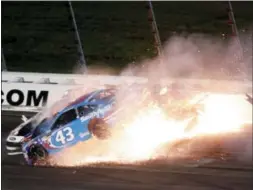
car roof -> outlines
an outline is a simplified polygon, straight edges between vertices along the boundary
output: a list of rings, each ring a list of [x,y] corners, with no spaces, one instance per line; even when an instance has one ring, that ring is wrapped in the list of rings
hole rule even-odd
[[[50,117],[47,118],[46,121],[40,123],[40,127],[46,127],[50,126],[50,122],[51,124],[55,119],[55,117],[57,117],[67,111],[71,109],[73,109],[82,105],[85,105],[94,104],[90,102],[91,99],[101,92],[109,90],[112,90],[112,88],[108,89],[108,88],[106,89],[102,89],[93,91],[89,93],[83,95],[73,101],[68,105],[56,113],[54,116]],[[95,102],[95,104],[99,104],[107,102],[107,100],[102,100],[97,99],[99,100]]]
[[[102,89],[93,91],[87,94],[85,94],[81,96],[73,101],[59,112],[60,113],[64,112],[71,109],[78,107],[82,105],[97,104],[103,103],[105,101],[101,99],[96,99],[98,100],[93,103],[90,102],[90,100],[98,94],[104,91],[113,90],[113,88],[108,88],[106,89]]]

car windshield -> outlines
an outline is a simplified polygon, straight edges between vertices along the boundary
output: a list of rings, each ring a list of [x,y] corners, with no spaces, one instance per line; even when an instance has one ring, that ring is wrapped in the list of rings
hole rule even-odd
[[[63,113],[58,117],[54,123],[54,125],[53,125],[51,130],[53,130],[65,125],[66,125],[73,121],[77,118],[76,110],[75,109],[71,109]]]
[[[86,106],[81,106],[77,108],[78,112],[78,113],[80,117],[85,116],[95,110],[97,106],[93,105],[95,106],[89,105],[84,105]]]
[[[64,102],[61,98],[61,100],[59,100],[49,107],[47,107],[43,108],[43,110],[39,112],[39,113],[35,115],[32,121],[33,128],[34,127],[35,127],[39,125],[45,121],[47,119],[53,119],[59,112],[61,110],[69,103]]]
[[[41,134],[45,131],[46,126],[45,126],[47,121],[53,120],[54,118],[58,113],[56,113],[53,115],[48,114],[50,113],[50,108],[46,108],[40,112],[36,115],[35,115],[33,120],[31,122],[34,129],[35,127],[35,129],[32,136],[33,136],[33,138]]]
[[[75,109],[70,109],[72,110],[69,110],[59,116],[54,123],[51,129],[51,131],[57,129],[62,126],[66,125],[71,122],[75,120],[77,117]],[[49,118],[44,118],[37,126],[33,133],[33,138],[37,137],[37,136],[42,134],[48,130],[50,130],[50,128],[51,122],[47,119]]]
[[[34,117],[32,121],[31,122],[32,126],[35,127],[39,126],[40,125],[47,120],[52,119],[56,116],[54,115],[47,114],[49,113],[47,112],[41,111],[43,112],[40,112],[36,115]]]
[[[32,135],[32,138],[34,138],[43,133],[44,132],[45,132],[44,128],[45,130],[45,125],[42,123],[46,123],[47,119],[48,118],[44,118],[41,122],[40,120],[40,123],[38,123]]]

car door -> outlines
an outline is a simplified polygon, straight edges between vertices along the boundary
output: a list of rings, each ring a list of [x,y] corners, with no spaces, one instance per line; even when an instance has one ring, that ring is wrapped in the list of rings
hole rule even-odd
[[[51,148],[56,149],[60,149],[74,145],[82,139],[85,138],[87,139],[91,137],[90,136],[89,132],[88,134],[86,128],[82,125],[79,117],[76,110],[74,109],[70,109],[64,113],[59,117],[57,119],[53,125],[51,129],[50,141],[51,147]]]

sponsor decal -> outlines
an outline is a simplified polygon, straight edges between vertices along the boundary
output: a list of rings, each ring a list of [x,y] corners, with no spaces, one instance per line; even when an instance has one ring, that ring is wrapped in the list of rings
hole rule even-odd
[[[9,136],[7,139],[7,141],[12,142],[21,142],[22,141],[24,137],[20,136],[15,136],[17,137],[13,136]]]
[[[9,140],[11,141],[15,141],[17,139],[14,137],[10,137]]]
[[[113,108],[111,107],[113,106],[111,103],[110,105],[108,105],[103,108],[99,109],[96,111],[92,112],[86,116],[84,116],[80,118],[81,120],[81,122],[83,122],[89,119],[100,115],[101,114],[103,114]]]
[[[89,135],[91,133],[87,132],[83,132],[85,133],[79,133],[79,137],[83,138],[84,137]]]
[[[49,92],[47,91],[40,91],[39,93],[34,90],[28,90],[27,92],[27,96],[25,93],[18,89],[13,89],[9,91],[5,93],[6,92],[1,91],[2,98],[1,101],[2,105],[5,102],[12,106],[19,106],[23,104],[26,106],[45,106],[47,102]],[[25,98],[26,96],[26,100]]]

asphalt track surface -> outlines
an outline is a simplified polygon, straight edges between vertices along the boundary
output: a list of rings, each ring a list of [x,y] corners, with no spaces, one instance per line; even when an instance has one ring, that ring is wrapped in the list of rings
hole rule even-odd
[[[248,190],[253,189],[253,184],[252,167],[246,166],[248,167],[235,163],[211,164],[194,166],[190,164],[173,165],[165,164],[151,164],[144,166],[118,166],[114,165],[108,166],[84,167],[78,168],[63,168],[41,167],[30,167],[23,164],[22,156],[7,156],[5,150],[5,139],[9,131],[21,121],[20,116],[10,115],[6,115],[2,113],[2,172],[2,189],[7,190],[20,190],[24,189],[45,190],[77,190],[81,189],[90,190],[104,189],[117,190],[121,189],[128,190],[134,190],[153,189],[160,190],[164,189],[179,190],[211,190],[215,189],[232,190],[236,189],[241,190]]]

